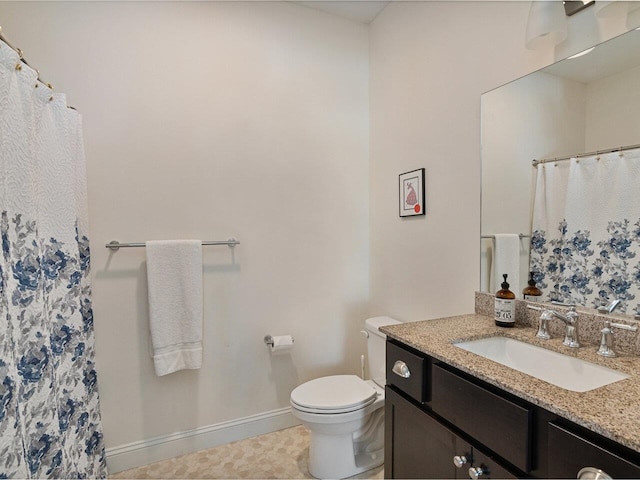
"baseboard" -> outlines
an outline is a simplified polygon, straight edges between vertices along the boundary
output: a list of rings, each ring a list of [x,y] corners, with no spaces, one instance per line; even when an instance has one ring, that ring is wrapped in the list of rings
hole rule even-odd
[[[163,460],[262,434],[268,433],[294,426],[300,423],[291,413],[290,407],[284,408],[225,422],[176,433],[106,449],[107,464],[109,473],[111,474]]]

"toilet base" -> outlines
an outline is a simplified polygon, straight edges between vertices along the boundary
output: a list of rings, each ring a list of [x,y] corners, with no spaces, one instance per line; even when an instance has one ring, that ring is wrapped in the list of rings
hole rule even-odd
[[[313,477],[321,479],[340,479],[347,478],[382,465],[384,461],[384,408],[378,408],[368,416],[367,420],[361,428],[354,432],[327,433],[316,429],[310,429],[310,439],[308,469]]]
[[[320,479],[343,479],[377,467],[384,463],[384,448],[371,452],[363,452],[354,454],[354,445],[352,434],[337,435],[325,435],[311,431],[310,436],[308,471],[314,477]],[[327,459],[331,459],[328,463]]]

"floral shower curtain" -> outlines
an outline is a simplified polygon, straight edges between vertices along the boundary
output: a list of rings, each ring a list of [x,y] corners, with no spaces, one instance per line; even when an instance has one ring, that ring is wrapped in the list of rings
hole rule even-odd
[[[94,358],[93,322],[89,273],[89,253],[84,156],[80,115],[67,107],[64,95],[55,94],[37,81],[37,73],[22,63],[16,53],[4,43],[0,42],[0,227],[1,241],[0,264],[0,478],[67,478],[106,477],[106,471]]]
[[[640,149],[626,151],[603,154],[568,161],[538,165],[533,216],[530,268],[545,300],[554,300],[588,306],[595,308],[614,299],[623,300],[616,312],[640,315],[640,194],[638,188],[640,184]]]

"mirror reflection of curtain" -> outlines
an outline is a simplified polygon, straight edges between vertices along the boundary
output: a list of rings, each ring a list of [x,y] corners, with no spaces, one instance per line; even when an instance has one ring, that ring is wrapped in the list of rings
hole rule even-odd
[[[0,225],[1,242],[0,261],[0,478],[98,478],[107,476],[94,359],[94,338],[90,283],[85,168],[80,115],[67,107],[64,94],[56,94],[37,81],[37,73],[22,63],[16,53],[4,43],[0,42]]]
[[[538,164],[533,216],[530,267],[538,286],[543,292],[543,299],[594,307],[615,299],[623,300],[617,311],[621,313],[640,314],[640,196],[638,189],[640,182],[640,148],[559,162]]]

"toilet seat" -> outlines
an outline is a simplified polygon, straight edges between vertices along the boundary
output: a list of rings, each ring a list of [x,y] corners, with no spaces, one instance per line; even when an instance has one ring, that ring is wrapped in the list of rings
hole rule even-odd
[[[336,375],[314,379],[299,386],[291,392],[291,403],[294,408],[304,412],[320,414],[336,414],[352,412],[363,408],[374,402],[377,396],[376,389],[355,375]]]

